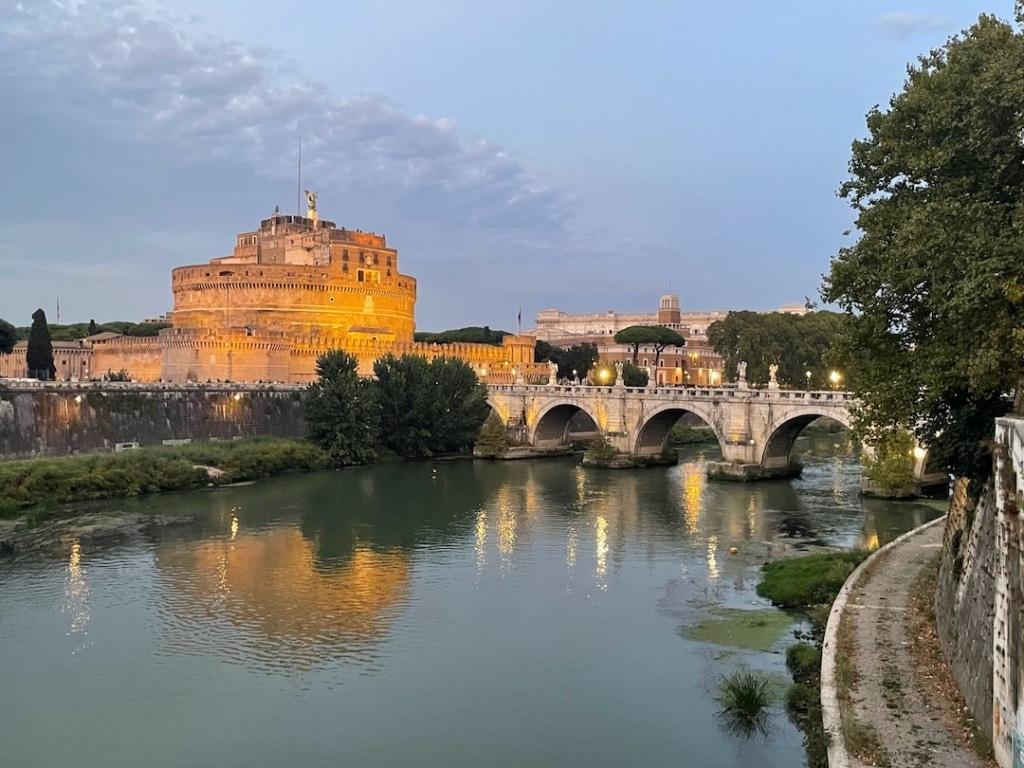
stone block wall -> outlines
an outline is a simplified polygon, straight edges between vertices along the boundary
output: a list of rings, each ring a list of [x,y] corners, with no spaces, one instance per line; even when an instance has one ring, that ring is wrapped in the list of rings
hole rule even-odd
[[[112,450],[116,443],[137,442],[141,445],[154,445],[166,440],[201,440],[259,436],[300,437],[305,433],[300,390],[234,386],[188,388],[165,385],[121,385],[108,384],[39,386],[35,388],[0,387],[0,458],[19,458],[37,455],[57,455]]]
[[[1024,768],[1024,526],[1021,519],[1021,508],[1024,504],[1024,418],[1004,417],[995,422],[994,475],[973,499],[965,482],[957,482],[946,525],[936,601],[936,611],[940,642],[972,716],[991,738],[997,762],[1003,768]]]
[[[993,745],[999,765],[1016,768],[1024,767],[1024,648],[1024,540],[1022,536],[1021,508],[1024,497],[1024,419],[1007,417],[997,420],[996,432],[995,499],[998,512],[995,535],[996,562],[995,581],[993,657]]]
[[[996,555],[995,543],[996,513],[991,481],[984,489],[979,498],[969,498],[967,481],[957,481],[945,529],[943,556],[941,562],[936,599],[936,616],[940,643],[967,704],[988,737],[992,738],[992,660]]]

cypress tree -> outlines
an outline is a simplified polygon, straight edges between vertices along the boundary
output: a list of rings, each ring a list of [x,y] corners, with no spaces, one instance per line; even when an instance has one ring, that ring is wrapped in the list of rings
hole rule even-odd
[[[97,325],[94,319],[90,319],[88,327],[88,336],[92,336],[97,334],[98,330]]]
[[[44,311],[40,307],[32,315],[32,323],[28,340],[26,358],[29,377],[41,380],[50,380],[54,378],[56,371],[53,359],[53,351],[50,333]]]

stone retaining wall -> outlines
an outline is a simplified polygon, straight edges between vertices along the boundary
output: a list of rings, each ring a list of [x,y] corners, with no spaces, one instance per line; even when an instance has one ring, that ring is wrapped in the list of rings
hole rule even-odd
[[[259,436],[302,437],[305,432],[301,403],[302,390],[235,386],[184,387],[92,384],[26,387],[0,385],[0,458],[19,458],[37,455],[56,455],[112,450],[116,443],[136,442],[142,445],[155,445],[167,440],[201,440]]]
[[[1020,512],[1024,495],[1024,419],[1015,416],[996,419],[994,476],[981,491],[976,500],[969,498],[966,483],[958,483],[947,521],[936,601],[936,613],[940,642],[972,716],[991,738],[998,764],[1003,768],[1024,768],[1024,570],[1024,534]]]

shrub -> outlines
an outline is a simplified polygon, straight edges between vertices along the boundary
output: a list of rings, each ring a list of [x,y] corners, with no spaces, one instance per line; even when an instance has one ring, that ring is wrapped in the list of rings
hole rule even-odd
[[[491,412],[480,431],[475,447],[480,456],[495,457],[502,456],[510,446],[510,441],[506,427],[496,413]]]
[[[604,433],[602,433],[592,441],[586,453],[586,458],[596,461],[608,461],[617,457],[619,452],[611,445]]]
[[[768,710],[774,702],[775,698],[770,680],[765,675],[743,668],[730,673],[720,684],[719,701],[722,706],[720,715],[726,718],[733,729],[750,736],[756,731],[766,736],[768,723]]]
[[[913,461],[914,438],[908,431],[899,431],[885,434],[874,446],[874,454],[863,453],[862,462],[865,468],[865,474],[871,483],[886,492],[891,493],[904,489],[913,482]]]
[[[788,646],[786,653],[786,664],[796,682],[809,683],[818,679],[821,657],[821,649],[811,644],[803,642]]]

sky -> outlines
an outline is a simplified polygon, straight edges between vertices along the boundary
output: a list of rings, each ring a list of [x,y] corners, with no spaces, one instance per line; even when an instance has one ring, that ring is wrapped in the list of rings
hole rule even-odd
[[[401,270],[418,279],[417,327],[426,330],[475,325],[514,329],[520,306],[526,328],[539,309],[652,311],[671,288],[686,309],[770,309],[816,296],[830,259],[851,237],[852,212],[836,191],[846,176],[851,141],[865,134],[864,115],[901,88],[908,63],[987,13],[1012,19],[1012,1],[785,0],[781,3],[718,1],[519,0],[511,4],[470,0],[306,0],[301,4],[265,0],[0,0],[0,317],[24,326],[38,306],[63,322],[149,318],[171,309],[170,269],[229,254],[237,233],[252,229],[276,207],[295,210],[297,148],[302,141],[303,186],[318,191],[321,216],[350,228],[384,233],[399,253]]]

